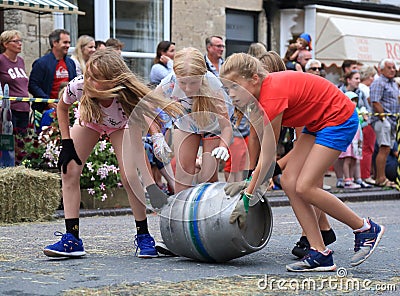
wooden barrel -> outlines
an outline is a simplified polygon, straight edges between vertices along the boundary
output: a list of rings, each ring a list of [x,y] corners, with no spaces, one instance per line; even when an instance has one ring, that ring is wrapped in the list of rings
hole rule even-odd
[[[240,230],[238,223],[230,224],[229,218],[239,199],[239,194],[233,197],[227,196],[224,191],[226,183],[222,182],[215,183],[204,183],[183,191],[174,196],[168,204],[160,212],[160,228],[163,241],[172,252],[178,255],[206,262],[223,262],[255,252],[265,247],[270,237],[272,230],[272,213],[268,201],[258,202],[255,206],[250,207],[245,228]]]

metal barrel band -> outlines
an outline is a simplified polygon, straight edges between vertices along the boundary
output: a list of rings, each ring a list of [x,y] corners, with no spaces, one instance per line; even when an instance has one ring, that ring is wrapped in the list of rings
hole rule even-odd
[[[192,241],[198,252],[203,256],[206,261],[210,261],[215,262],[215,259],[210,256],[207,251],[202,242],[202,239],[200,235],[199,227],[198,222],[197,220],[199,203],[203,196],[205,191],[211,185],[208,183],[204,183],[201,187],[191,204],[190,221],[190,232]]]

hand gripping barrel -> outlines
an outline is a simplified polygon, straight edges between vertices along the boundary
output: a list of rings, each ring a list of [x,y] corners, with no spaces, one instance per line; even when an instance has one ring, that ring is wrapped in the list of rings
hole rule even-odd
[[[266,246],[272,231],[272,214],[270,206],[267,200],[258,203],[249,209],[245,229],[240,229],[237,223],[229,224],[229,218],[239,199],[241,194],[232,197],[225,195],[224,188],[227,183],[221,182],[216,183],[203,183],[183,191],[174,196],[167,205],[162,208],[160,215],[160,228],[162,237],[165,244],[173,253],[200,261],[209,262],[225,262],[260,250]]]

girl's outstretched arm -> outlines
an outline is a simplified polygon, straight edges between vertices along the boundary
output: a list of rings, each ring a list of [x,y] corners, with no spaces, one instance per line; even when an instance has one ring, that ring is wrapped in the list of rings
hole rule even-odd
[[[62,139],[70,139],[69,116],[69,109],[71,105],[64,102],[63,99],[60,99],[57,105],[57,118]]]
[[[246,191],[248,193],[253,194],[254,190],[258,188],[262,183],[267,172],[276,159],[276,144],[278,140],[280,132],[283,112],[274,119],[269,123],[264,126],[264,130],[263,135],[261,146],[261,151],[258,163],[256,167],[251,181]]]

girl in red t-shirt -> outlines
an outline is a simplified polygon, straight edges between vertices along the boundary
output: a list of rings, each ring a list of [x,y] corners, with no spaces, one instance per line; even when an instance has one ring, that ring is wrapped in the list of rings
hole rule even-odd
[[[353,103],[333,84],[321,77],[306,73],[287,71],[267,74],[259,60],[246,54],[238,53],[230,56],[221,67],[220,76],[234,104],[243,110],[250,110],[258,115],[252,117],[258,119],[262,110],[269,119],[259,120],[254,125],[264,121],[260,158],[249,185],[243,191],[242,196],[231,216],[231,222],[238,220],[242,226],[244,221],[254,202],[253,192],[258,188],[275,157],[276,142],[282,126],[304,126],[303,134],[291,152],[290,158],[281,178],[281,185],[289,199],[298,220],[310,242],[311,248],[308,255],[300,261],[286,266],[288,271],[332,271],[336,269],[331,252],[324,244],[312,205],[352,228],[355,234],[355,252],[350,265],[359,265],[371,255],[384,232],[384,227],[374,223],[371,219],[361,218],[356,214],[338,198],[318,186],[322,181],[325,172],[339,155],[351,142],[358,127],[358,117]]]

